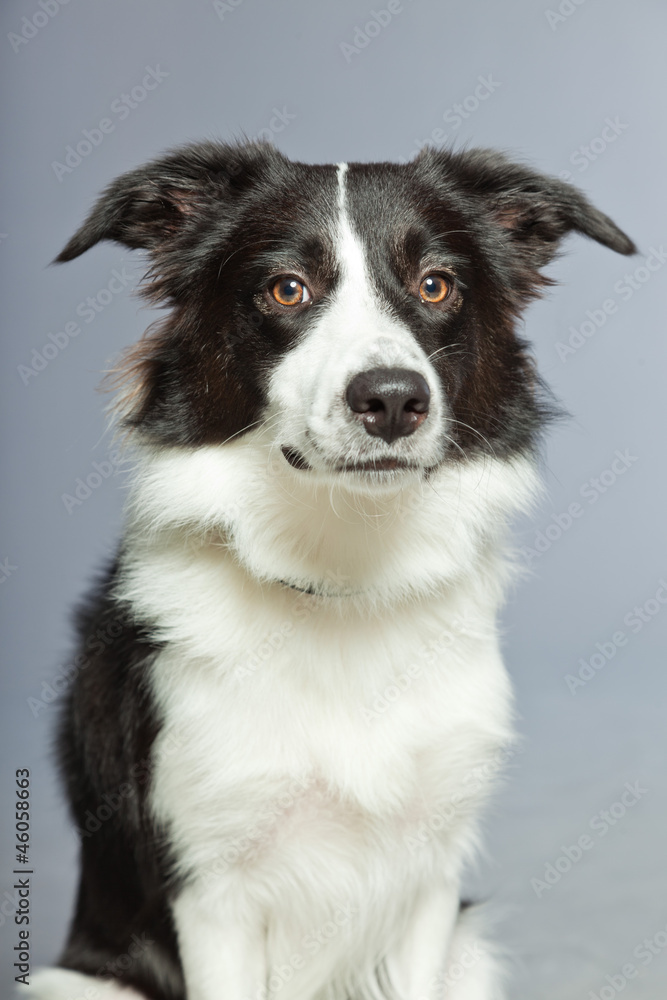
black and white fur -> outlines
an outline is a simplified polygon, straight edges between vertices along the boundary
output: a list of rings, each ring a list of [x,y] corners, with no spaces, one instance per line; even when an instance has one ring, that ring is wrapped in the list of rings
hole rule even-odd
[[[187,1000],[496,1000],[503,994],[493,951],[479,940],[474,910],[459,907],[461,868],[475,851],[477,814],[513,736],[510,690],[494,626],[509,571],[505,553],[507,520],[530,504],[538,486],[535,447],[550,408],[515,324],[523,306],[549,281],[539,273],[571,230],[628,255],[634,244],[575,189],[487,151],[424,151],[411,163],[312,165],[291,162],[267,144],[186,146],[114,181],[58,259],[68,261],[106,238],[149,253],[148,295],[171,312],[125,359],[118,409],[137,462],[125,532],[117,559],[79,616],[84,663],[69,694],[60,729],[60,759],[74,818],[81,833],[81,878],[76,912],[59,968],[40,971],[24,995],[45,1000],[88,998]],[[431,401],[414,432],[386,439],[368,431],[368,418],[351,408],[346,389],[358,374],[379,369],[410,371],[427,382]],[[306,286],[310,298],[295,307],[271,298],[271,283],[286,274]],[[433,272],[444,277],[451,292],[441,304],[423,300],[420,281]]]

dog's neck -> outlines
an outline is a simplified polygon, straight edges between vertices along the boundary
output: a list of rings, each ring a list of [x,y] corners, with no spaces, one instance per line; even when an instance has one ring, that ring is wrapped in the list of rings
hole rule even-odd
[[[537,479],[532,458],[500,461],[486,457],[441,468],[429,481],[415,478],[391,491],[345,490],[315,483],[306,472],[295,471],[281,457],[278,464],[267,460],[267,453],[248,440],[236,444],[194,450],[162,449],[140,455],[129,512],[132,557],[187,547],[225,572],[225,565],[235,565],[241,573],[237,586],[281,587],[302,596],[347,599],[344,603],[382,605],[423,597],[482,573],[500,579],[506,520],[519,510],[527,508],[535,494]]]

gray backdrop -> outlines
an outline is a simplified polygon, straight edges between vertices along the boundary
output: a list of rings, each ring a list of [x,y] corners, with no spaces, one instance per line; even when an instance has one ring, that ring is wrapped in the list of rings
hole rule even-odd
[[[661,308],[666,277],[664,52],[667,10],[661,0],[511,0],[399,0],[317,2],[125,0],[11,0],[2,6],[5,201],[0,223],[6,344],[2,378],[5,519],[0,549],[0,597],[5,628],[2,721],[2,843],[0,847],[0,940],[3,996],[11,995],[13,927],[13,786],[16,767],[32,771],[32,945],[36,965],[54,957],[63,939],[74,887],[76,847],[51,766],[49,748],[69,642],[68,611],[118,537],[124,489],[122,474],[115,475],[97,382],[117,352],[139,336],[153,316],[132,293],[142,265],[119,247],[104,245],[65,268],[48,267],[105,182],[172,144],[201,137],[270,136],[290,156],[311,161],[409,158],[426,141],[499,146],[552,173],[567,172],[638,241],[640,255],[630,260],[576,238],[550,273],[563,284],[529,310],[525,324],[544,374],[573,417],[551,433],[544,464],[549,496],[535,516],[517,525],[517,543],[532,574],[515,589],[505,615],[505,651],[516,688],[523,745],[486,821],[488,854],[470,877],[471,891],[495,902],[499,938],[512,954],[514,1000],[661,998],[667,993],[667,829],[663,661],[667,620],[664,509],[664,335]]]

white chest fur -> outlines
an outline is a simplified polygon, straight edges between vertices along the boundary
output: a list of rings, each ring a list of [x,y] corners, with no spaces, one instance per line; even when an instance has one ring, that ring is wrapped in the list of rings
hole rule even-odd
[[[236,913],[256,913],[274,929],[269,961],[278,961],[317,927],[326,925],[339,908],[359,915],[373,899],[372,926],[380,934],[383,917],[399,927],[398,913],[409,905],[418,886],[436,877],[455,881],[463,858],[474,844],[472,817],[498,768],[497,749],[510,738],[508,686],[491,627],[461,614],[463,601],[438,597],[418,607],[410,603],[388,615],[344,614],[338,605],[346,599],[308,597],[286,588],[264,588],[261,603],[231,590],[230,607],[210,629],[215,632],[225,620],[235,623],[218,657],[194,656],[187,643],[174,643],[157,658],[151,679],[165,725],[156,747],[153,808],[170,833],[179,870],[199,882],[212,907],[232,907]]]
[[[177,808],[187,843],[204,816],[219,830],[212,838],[243,837],[256,812],[268,808],[292,779],[301,780],[306,801],[317,791],[340,810],[382,822],[402,817],[420,818],[457,789],[465,774],[508,733],[508,691],[490,623],[450,613],[441,597],[426,607],[393,609],[390,616],[345,615],[337,605],[348,599],[309,597],[281,587],[271,594],[264,587],[261,603],[245,603],[232,593],[229,608],[220,610],[220,622],[211,622],[209,634],[232,622],[217,656],[194,655],[187,643],[172,643],[153,667],[153,689],[164,718],[164,739],[180,747],[156,774],[156,795],[167,818]]]
[[[355,531],[354,511],[332,521],[339,541],[333,558],[324,509],[297,508],[276,490],[258,504],[240,488],[233,497],[201,493],[214,478],[198,453],[190,474],[174,478],[170,455],[140,480],[120,593],[165,643],[149,679],[163,725],[155,747],[151,808],[169,833],[177,868],[207,901],[204,909],[268,927],[268,963],[278,960],[341,906],[358,914],[367,956],[381,953],[383,924],[397,929],[420,887],[437,877],[455,883],[463,858],[475,846],[474,819],[480,801],[500,766],[499,749],[511,739],[510,694],[497,646],[495,619],[503,575],[497,535],[502,516],[525,500],[534,483],[529,467],[467,469],[454,480],[394,501],[409,515],[363,525],[364,554],[345,541]],[[279,583],[286,577],[325,580],[330,566],[336,566],[331,595],[314,597]],[[236,483],[253,482],[251,467]]]

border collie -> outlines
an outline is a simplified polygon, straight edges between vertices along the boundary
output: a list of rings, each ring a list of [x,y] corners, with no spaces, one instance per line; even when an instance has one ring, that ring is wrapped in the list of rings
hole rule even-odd
[[[146,294],[170,311],[126,356],[119,370],[118,421],[129,434],[136,464],[125,533],[115,562],[79,615],[83,665],[69,691],[58,738],[60,763],[81,845],[81,878],[72,926],[58,967],[39,971],[24,995],[43,1000],[221,1000],[495,1000],[503,994],[498,960],[480,935],[475,909],[459,903],[462,868],[475,852],[479,810],[513,744],[512,699],[496,633],[497,613],[511,570],[505,529],[512,514],[528,508],[538,488],[536,451],[552,407],[524,343],[514,332],[521,310],[550,280],[540,273],[572,230],[625,255],[635,251],[632,241],[574,188],[488,151],[423,150],[411,163],[309,165],[291,161],[269,145],[205,143],[180,148],[114,181],[57,259],[68,262],[104,239],[147,252]]]

